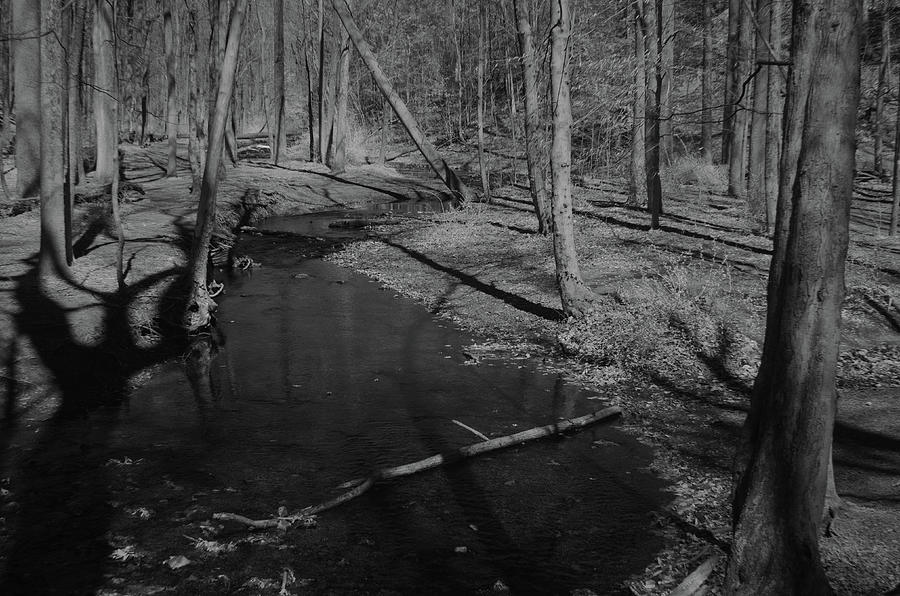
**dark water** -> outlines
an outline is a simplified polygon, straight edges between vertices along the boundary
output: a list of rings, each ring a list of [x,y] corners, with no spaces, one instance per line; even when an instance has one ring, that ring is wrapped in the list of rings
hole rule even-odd
[[[365,277],[306,255],[310,247],[296,239],[246,237],[238,247],[263,265],[231,279],[220,309],[220,329],[213,342],[199,342],[184,359],[168,363],[102,424],[101,415],[53,428],[58,444],[74,453],[52,461],[81,461],[86,471],[45,462],[66,513],[56,523],[61,533],[71,519],[97,522],[77,530],[93,544],[85,555],[72,535],[62,541],[67,551],[46,556],[71,563],[79,555],[104,564],[90,585],[121,585],[121,593],[143,593],[141,586],[162,585],[181,593],[278,593],[278,588],[247,588],[254,578],[282,578],[289,568],[299,582],[287,587],[295,593],[452,594],[490,592],[499,580],[517,594],[566,594],[587,587],[599,594],[625,593],[621,582],[650,562],[661,541],[651,532],[653,513],[662,503],[661,484],[645,471],[650,453],[610,425],[601,425],[578,434],[501,451],[449,467],[381,484],[355,501],[321,515],[316,529],[293,529],[270,544],[249,544],[245,528],[227,525],[208,536],[218,541],[242,541],[238,550],[214,556],[197,553],[186,537],[202,537],[212,511],[231,511],[254,517],[269,517],[282,505],[292,511],[334,497],[337,485],[381,467],[405,463],[480,440],[453,422],[459,421],[493,437],[600,409],[604,403],[554,377],[536,372],[534,363],[489,361],[466,366],[463,349],[475,339]],[[114,546],[135,545],[142,558],[124,562],[108,560]],[[179,553],[191,558],[191,566],[170,571],[161,561]],[[46,593],[65,593],[59,585],[85,587],[74,564],[71,582],[45,585]],[[52,525],[28,539],[48,541],[55,531]],[[148,507],[154,515],[145,522],[133,511]],[[67,511],[78,498],[87,502],[80,510]],[[34,543],[34,557],[47,553]]]

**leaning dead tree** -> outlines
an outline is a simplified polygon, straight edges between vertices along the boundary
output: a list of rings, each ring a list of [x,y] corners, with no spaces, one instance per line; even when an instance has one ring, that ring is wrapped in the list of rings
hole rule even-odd
[[[389,79],[381,69],[375,57],[352,16],[346,0],[332,0],[332,5],[348,34],[353,44],[372,75],[376,83],[427,162],[448,188],[464,202],[471,202],[477,200],[475,193],[462,182],[425,136],[414,117],[391,84]]]
[[[210,135],[200,191],[200,197],[190,263],[190,281],[189,296],[183,322],[185,328],[189,331],[196,331],[209,324],[215,304],[209,294],[207,287],[207,276],[209,247],[215,226],[216,198],[219,178],[218,174],[223,152],[225,131],[233,89],[244,16],[248,0],[238,0],[232,12],[218,86],[215,108],[211,116]]]

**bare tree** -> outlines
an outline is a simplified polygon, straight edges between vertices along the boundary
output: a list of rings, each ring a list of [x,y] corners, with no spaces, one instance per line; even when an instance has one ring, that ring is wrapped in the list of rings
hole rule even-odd
[[[285,111],[285,70],[284,17],[284,0],[274,0],[274,7],[274,65],[275,109],[275,127],[274,142],[272,150],[272,157],[273,163],[278,164],[283,150],[286,146],[286,132],[284,127]]]
[[[69,185],[71,189],[84,178],[84,168],[82,152],[83,137],[82,130],[82,91],[84,35],[87,7],[87,3],[78,3],[71,6],[71,26],[68,41],[68,88],[67,92],[68,102],[67,116],[68,128],[68,155]]]
[[[14,108],[16,120],[16,140],[15,163],[17,170],[17,195],[22,198],[35,196],[40,192],[41,178],[41,97],[40,42],[41,8],[40,3],[33,0],[11,0],[12,53],[14,76]]]
[[[168,139],[168,158],[166,172],[166,177],[174,177],[177,172],[177,139],[178,119],[176,73],[177,67],[175,45],[175,31],[177,27],[177,11],[173,11],[173,0],[165,0],[163,16],[164,40],[167,81],[166,128]]]
[[[658,229],[660,216],[662,212],[662,191],[660,173],[660,79],[659,63],[660,47],[659,21],[656,8],[657,4],[652,0],[639,0],[637,5],[641,10],[638,20],[643,33],[646,59],[645,68],[646,92],[645,125],[645,165],[647,192],[647,203],[651,218],[651,229]]]
[[[95,5],[93,31],[94,75],[94,101],[93,105],[96,130],[96,177],[103,183],[111,183],[115,170],[118,141],[118,123],[115,119],[117,97],[115,93],[116,84],[115,75],[116,58],[114,50],[114,36],[113,25],[114,19],[113,0],[96,0]]]
[[[890,6],[894,3],[890,0],[884,0],[883,4],[881,36],[881,48],[876,93],[876,98],[874,116],[874,171],[877,176],[883,176],[885,172],[882,159],[883,147],[883,131],[882,124],[884,117],[885,96],[890,93],[891,62],[890,58],[891,42],[891,29]]]
[[[755,39],[753,21],[753,13],[748,0],[739,0],[738,30],[736,40],[734,76],[736,77],[733,99],[729,155],[729,194],[744,199],[747,191],[748,133],[750,117],[749,107],[753,96],[753,51]]]
[[[591,310],[596,299],[594,295],[582,279],[575,247],[571,176],[571,140],[572,118],[569,86],[570,64],[571,16],[568,0],[552,0],[551,7],[551,101],[553,115],[553,135],[551,151],[553,234],[553,242],[557,283],[563,310],[567,316],[583,317]]]
[[[646,123],[645,115],[647,99],[647,65],[645,32],[643,24],[643,0],[633,0],[632,5],[634,10],[633,25],[635,68],[634,66],[634,90],[632,106],[632,127],[631,160],[628,202],[633,206],[645,206],[648,200],[647,193],[646,151],[645,147]]]
[[[713,160],[712,145],[713,147],[712,120],[712,71],[713,67],[711,58],[713,49],[713,0],[702,0],[702,33],[703,37],[702,46],[701,85],[701,135],[702,157],[704,162],[711,164]]]
[[[662,163],[667,164],[672,163],[674,144],[672,117],[673,115],[672,100],[675,35],[675,0],[657,0],[659,47],[660,121],[660,146]]]
[[[774,252],[769,276],[766,332],[762,358],[736,463],[736,486],[734,494],[734,535],[726,580],[726,594],[832,594],[820,559],[818,541],[824,506],[836,403],[835,375],[838,354],[854,165],[856,113],[859,95],[859,52],[846,49],[859,47],[859,2],[855,0],[794,0],[790,73]]]
[[[485,202],[491,202],[491,196],[489,174],[484,151],[485,142],[484,128],[485,104],[484,96],[485,76],[485,71],[487,64],[487,8],[485,2],[479,2],[478,25],[478,52],[477,75],[477,128],[479,168]]]
[[[350,81],[350,42],[349,35],[343,29],[341,37],[338,72],[334,127],[334,153],[331,167],[333,172],[339,174],[344,172],[346,168],[346,148],[347,134],[349,127],[348,101]]]
[[[207,276],[209,247],[215,226],[216,201],[219,178],[218,174],[223,152],[225,132],[233,89],[243,23],[248,0],[237,0],[232,11],[217,89],[215,108],[211,115],[212,121],[211,131],[201,185],[199,205],[190,262],[190,288],[183,326],[190,331],[195,331],[209,324],[215,304],[209,294],[207,287]]]
[[[65,240],[65,204],[63,200],[64,172],[64,85],[62,48],[55,35],[44,35],[39,38],[39,61],[41,78],[40,93],[41,118],[40,123],[40,216],[41,226],[40,273],[43,278],[48,278],[67,268]],[[40,11],[40,29],[44,32],[60,32],[62,23],[59,1],[45,0],[37,4]]]
[[[515,0],[514,9],[517,26],[519,47],[522,57],[524,87],[526,156],[530,189],[535,212],[538,222],[538,231],[543,235],[549,234],[552,226],[550,203],[547,194],[541,162],[541,153],[540,140],[541,136],[540,113],[537,78],[538,72],[530,15],[527,0]],[[462,100],[460,90],[460,105]],[[461,104],[458,109],[463,110]]]

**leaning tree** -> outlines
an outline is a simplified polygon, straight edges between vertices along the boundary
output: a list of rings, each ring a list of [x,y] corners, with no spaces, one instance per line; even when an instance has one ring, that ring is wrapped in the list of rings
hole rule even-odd
[[[854,164],[856,114],[859,92],[859,52],[846,50],[858,47],[860,20],[859,0],[794,0],[790,69],[774,248],[769,280],[766,333],[762,359],[737,460],[733,511],[734,535],[726,582],[727,594],[827,594],[831,592],[820,558],[818,541],[824,509],[836,405],[835,374],[838,353]]]

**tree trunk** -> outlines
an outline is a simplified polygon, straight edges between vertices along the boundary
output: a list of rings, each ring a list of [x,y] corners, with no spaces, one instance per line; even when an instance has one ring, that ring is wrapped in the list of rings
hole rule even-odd
[[[62,92],[64,88],[59,81],[64,81],[62,49],[55,35],[48,34],[36,38],[39,42],[39,63],[38,80],[47,79],[40,86],[40,212],[41,232],[40,255],[40,276],[45,279],[55,276],[58,270],[67,270],[65,240],[64,165],[65,152],[63,143],[64,127],[63,115],[65,100]],[[41,32],[61,32],[61,18],[60,3],[45,0],[36,4],[40,13],[39,27]]]
[[[551,98],[553,117],[553,137],[551,150],[553,234],[553,241],[557,283],[564,313],[571,317],[583,317],[590,311],[595,301],[594,295],[582,280],[575,247],[571,181],[571,137],[572,119],[569,88],[571,17],[568,0],[553,0],[551,4]]]
[[[660,92],[659,57],[659,29],[656,5],[653,0],[639,0],[643,5],[642,25],[646,49],[646,72],[645,145],[645,163],[648,209],[651,216],[651,229],[658,229],[660,216],[662,212],[662,192],[660,174],[660,116],[659,112]]]
[[[113,93],[116,88],[115,73],[116,57],[114,52],[113,11],[111,0],[96,0],[95,5],[93,32],[94,72],[94,113],[96,129],[96,177],[99,182],[108,183],[112,181],[118,144],[118,123],[114,117],[116,112],[115,105],[119,98]]]
[[[773,0],[755,0],[754,7],[757,25],[756,32],[757,37],[755,55],[758,64],[754,81],[748,157],[748,181],[747,185],[748,217],[751,230],[756,233],[767,233],[767,218],[766,181],[769,176],[776,173],[766,171],[767,161],[767,130],[770,117],[770,108],[768,104],[770,83],[778,74],[774,67],[761,64],[773,61],[774,57],[767,47],[771,33]]]
[[[207,288],[207,277],[209,246],[215,227],[216,196],[219,178],[218,173],[222,157],[225,132],[232,95],[244,16],[248,0],[237,0],[231,15],[215,106],[212,116],[211,132],[201,186],[200,197],[190,263],[190,292],[184,319],[184,327],[189,331],[199,330],[210,323],[215,304],[210,297]]]
[[[463,93],[462,64],[462,56],[460,44],[460,40],[461,32],[459,31],[457,15],[457,5],[456,0],[451,0],[451,25],[454,47],[454,78],[456,89],[457,108],[456,115],[456,133],[460,142],[465,143],[466,141],[463,125],[463,106],[464,102]],[[517,7],[521,0],[514,0]],[[531,60],[534,62],[533,54]]]
[[[318,0],[318,67],[318,133],[317,160],[323,164],[326,159],[328,142],[327,137],[330,136],[330,131],[326,129],[326,107],[325,90],[326,82],[325,75],[326,53],[324,0]]]
[[[675,31],[675,0],[658,0],[659,12],[659,25],[660,44],[659,65],[660,87],[660,140],[661,162],[666,165],[670,164],[673,158],[672,154],[674,146],[672,115],[672,98]]]
[[[898,234],[900,226],[900,109],[898,109],[896,117],[895,128],[894,155],[892,189],[892,205],[889,232],[890,237]]]
[[[701,135],[702,157],[703,161],[708,164],[713,163],[713,155],[712,148],[713,144],[712,123],[712,70],[713,34],[713,0],[703,0],[703,17],[702,32],[703,36],[702,49],[701,82]]]
[[[485,3],[481,1],[479,5],[478,28],[478,53],[477,76],[477,103],[478,149],[479,167],[485,202],[491,203],[491,197],[489,175],[484,152],[485,137],[484,132],[484,113],[485,109],[484,90],[485,69],[487,60],[486,43],[487,13]]]
[[[753,94],[753,43],[755,39],[753,23],[753,14],[748,0],[741,0],[740,4],[736,56],[736,71],[737,83],[734,91],[735,95],[729,153],[729,194],[738,198],[746,198],[747,190],[748,136],[750,110]]]
[[[341,174],[346,170],[346,140],[349,122],[348,107],[348,102],[350,79],[350,38],[343,30],[340,46],[339,73],[337,82],[336,109],[334,124],[334,154],[331,168],[334,173]]]
[[[286,132],[284,127],[285,111],[285,80],[284,37],[284,0],[274,0],[274,65],[275,109],[275,126],[274,145],[272,151],[272,159],[274,164],[278,164],[286,144]]]
[[[189,132],[188,137],[188,152],[192,178],[191,191],[194,196],[199,197],[202,175],[202,167],[205,162],[204,145],[207,129],[203,121],[201,105],[202,92],[197,65],[197,55],[199,51],[199,37],[197,13],[192,7],[188,9],[188,51],[189,55],[188,60],[189,69],[188,82],[189,86],[188,109]]]
[[[891,72],[890,59],[890,47],[891,21],[889,7],[893,3],[889,0],[885,0],[882,16],[881,43],[881,50],[877,83],[875,108],[873,128],[874,134],[874,173],[881,178],[885,173],[882,160],[883,144],[883,135],[882,124],[884,113],[885,96],[890,93],[890,76]]]
[[[425,137],[414,118],[391,84],[379,65],[369,46],[352,17],[346,0],[332,0],[333,7],[359,54],[370,71],[378,86],[423,156],[440,179],[445,183],[448,188],[464,202],[470,202],[476,199],[475,194],[462,182]]]
[[[734,126],[735,102],[740,92],[741,82],[738,69],[739,36],[741,7],[743,0],[728,0],[728,29],[726,51],[725,86],[724,92],[722,126],[722,163],[727,165],[730,161]]]
[[[15,162],[17,170],[17,193],[20,198],[32,197],[40,194],[41,178],[41,137],[42,133],[41,116],[42,99],[41,95],[40,44],[41,8],[40,3],[33,0],[11,0],[12,16],[11,28],[13,36],[12,48],[14,79],[14,108],[16,123],[16,139]]]
[[[775,229],[782,145],[784,105],[784,91],[786,68],[780,65],[777,69],[771,67],[768,82],[767,115],[766,126],[765,189],[767,234],[773,237]],[[784,6],[783,0],[772,0],[771,19],[769,38],[773,59],[778,62],[782,57],[783,35],[782,30],[782,13]]]
[[[519,47],[522,57],[524,87],[526,160],[528,168],[529,184],[536,217],[538,222],[538,232],[543,235],[549,234],[552,227],[551,208],[547,194],[541,160],[541,133],[540,110],[538,95],[538,71],[530,15],[527,0],[515,0],[514,9],[518,32]]]
[[[86,2],[72,5],[72,26],[70,32],[68,47],[69,56],[68,73],[68,112],[67,116],[68,128],[68,157],[69,181],[70,188],[81,182],[84,176],[84,171],[82,152],[83,139],[82,130],[82,118],[83,108],[81,98],[82,65],[84,44],[84,30],[87,8]]]
[[[794,0],[792,55],[774,251],[769,277],[767,323],[763,353],[735,471],[734,536],[726,580],[726,594],[832,594],[820,560],[818,542],[824,502],[836,404],[835,374],[838,350],[854,164],[856,115],[859,93],[859,52],[846,50],[859,47],[859,4],[857,0]]]
[[[645,206],[647,202],[647,180],[645,138],[646,133],[645,120],[645,115],[647,100],[647,67],[645,29],[643,25],[643,0],[633,0],[634,16],[633,20],[634,48],[635,65],[634,70],[634,91],[632,109],[632,128],[631,159],[628,203],[633,206]]]
[[[307,83],[307,110],[309,138],[309,162],[315,161],[316,149],[315,128],[315,111],[314,109],[312,75],[310,65],[308,47],[307,49],[306,40],[304,40],[304,64]]]
[[[167,82],[166,131],[168,138],[168,158],[166,172],[166,177],[175,177],[177,172],[177,136],[178,120],[176,72],[175,30],[177,23],[173,13],[173,0],[166,0],[163,16],[164,39]]]

